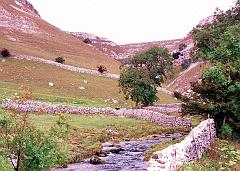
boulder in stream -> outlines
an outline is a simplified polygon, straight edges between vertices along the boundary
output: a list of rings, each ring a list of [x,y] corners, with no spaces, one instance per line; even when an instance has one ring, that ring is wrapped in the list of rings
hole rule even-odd
[[[89,163],[90,161],[90,163],[95,165],[99,164],[103,164],[106,162],[97,156],[92,156],[90,159]]]

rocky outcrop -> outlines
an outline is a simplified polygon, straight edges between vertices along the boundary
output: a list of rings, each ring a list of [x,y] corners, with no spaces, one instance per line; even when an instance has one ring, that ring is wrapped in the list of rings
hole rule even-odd
[[[128,58],[131,56],[144,51],[154,46],[167,48],[171,53],[177,50],[178,50],[180,44],[183,43],[187,45],[187,48],[182,51],[182,56],[178,59],[173,61],[179,66],[184,59],[189,59],[190,57],[190,50],[193,46],[193,43],[191,38],[189,35],[185,37],[182,39],[169,40],[159,41],[148,42],[136,43],[129,44],[119,45],[107,39],[108,38],[99,37],[95,35],[90,33],[78,32],[67,32],[70,34],[76,37],[81,41],[88,38],[91,42],[89,45],[94,47],[98,50],[102,51],[105,54],[115,59],[120,60]]]
[[[179,143],[170,146],[166,148],[161,151],[158,151],[154,153],[149,162],[149,164],[148,171],[174,171],[178,169],[185,163],[191,162],[201,157],[205,150],[207,150],[210,146],[210,145],[214,140],[216,136],[216,132],[215,128],[214,121],[213,119],[208,119],[202,122],[189,133],[189,135],[184,138],[184,140]]]
[[[26,0],[15,0],[15,3],[20,6],[25,8],[26,11],[34,15],[36,15],[40,17],[39,13],[38,12],[33,6],[33,5]]]
[[[6,28],[9,31],[16,31],[25,33],[30,34],[47,34],[41,30],[35,22],[30,19],[31,17],[35,17],[40,18],[39,14],[38,13],[28,1],[24,0],[16,0],[15,3],[9,4],[4,4],[0,5],[0,27]]]
[[[70,34],[76,37],[81,41],[83,41],[88,38],[91,42],[89,45],[94,47],[98,50],[104,53],[104,54],[109,56],[115,59],[121,59],[121,54],[123,53],[123,49],[118,45],[114,42],[111,41],[106,38],[100,37],[90,33],[78,32],[67,32]]]
[[[145,42],[139,43],[127,44],[121,45],[121,48],[125,49],[123,54],[121,54],[121,58],[128,58],[128,57],[140,52],[142,52],[154,46],[163,47],[167,48],[170,52],[173,51],[178,48],[178,44],[180,44],[181,40],[182,39],[178,39],[174,40],[167,40],[163,41]]]
[[[92,115],[111,115],[121,117],[125,117],[139,119],[148,121],[164,126],[172,126],[190,128],[191,126],[191,121],[190,119],[173,116],[163,115],[165,114],[160,111],[156,112],[151,110],[143,109],[120,109],[118,110],[110,108],[90,108],[73,106],[61,105],[39,102],[29,101],[20,104],[10,100],[5,102],[0,105],[1,108],[26,112],[38,112],[54,114],[63,113],[77,114]],[[162,112],[164,111],[163,109]]]

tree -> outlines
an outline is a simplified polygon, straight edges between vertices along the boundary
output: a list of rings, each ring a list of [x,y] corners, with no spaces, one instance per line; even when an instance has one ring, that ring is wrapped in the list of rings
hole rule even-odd
[[[155,87],[153,86],[153,82],[149,77],[148,73],[145,69],[141,68],[125,68],[121,73],[119,81],[119,85],[121,88],[124,94],[126,99],[130,99],[134,101],[137,107],[140,103],[143,104],[145,106],[152,105],[154,101],[155,101],[159,98],[156,95],[157,92]]]
[[[156,84],[160,85],[164,80],[164,78],[167,78],[168,72],[171,71],[172,67],[172,61],[170,57],[169,51],[165,48],[153,47],[141,53],[135,55],[131,58],[125,61],[123,64],[124,65],[128,64],[129,65],[132,67],[137,68],[142,68],[146,69],[149,74],[151,80],[152,79]]]
[[[35,170],[37,171],[49,169],[49,168],[64,165],[68,160],[68,150],[64,142],[56,136],[56,129],[51,129],[47,132],[36,128],[33,123],[31,123],[29,112],[23,113],[14,112],[10,113],[2,111],[0,119],[0,158],[10,161],[14,170],[18,171],[22,170],[29,171]],[[30,94],[25,92],[24,98],[17,99],[20,103],[26,100],[25,96],[26,97],[30,97]],[[60,126],[62,121],[57,124],[60,128],[64,125]]]
[[[192,83],[192,89],[194,93],[191,99],[185,98],[186,103],[184,106],[184,113],[188,113],[195,114],[199,113],[204,116],[209,116],[215,119],[218,133],[226,134],[226,127],[229,130],[233,130],[236,134],[240,134],[240,69],[239,71],[240,63],[240,26],[239,22],[240,18],[240,1],[238,1],[234,7],[226,12],[220,12],[215,15],[215,20],[211,23],[193,30],[193,36],[195,39],[195,46],[193,54],[203,59],[212,61],[212,66],[203,73],[203,78],[201,82]]]
[[[211,58],[209,52],[213,52],[214,48],[218,47],[218,41],[224,33],[229,27],[229,26],[233,26],[237,24],[239,24],[240,12],[239,14],[240,8],[240,1],[238,0],[235,6],[228,10],[228,11],[224,12],[218,9],[216,11],[214,14],[214,20],[211,22],[204,25],[199,25],[195,28],[192,31],[192,35],[195,41],[195,45],[191,53],[191,54],[195,59],[199,59],[199,58],[203,59],[207,59]]]
[[[119,85],[125,94],[125,98],[133,100],[136,104],[136,106],[141,103],[145,106],[152,105],[154,101],[158,99],[156,95],[157,91],[156,90],[156,86],[161,84],[168,75],[170,70],[172,69],[172,63],[169,52],[166,48],[153,47],[143,52],[135,55],[128,59],[124,61],[121,68],[123,68],[120,76]],[[128,66],[125,69],[124,66]]]

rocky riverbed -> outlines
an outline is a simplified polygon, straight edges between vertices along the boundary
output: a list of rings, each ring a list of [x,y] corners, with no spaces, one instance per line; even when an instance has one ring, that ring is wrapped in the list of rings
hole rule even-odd
[[[90,163],[90,159],[85,160],[81,163],[69,164],[67,168],[61,168],[52,170],[55,171],[146,171],[147,169],[147,162],[142,159],[144,159],[144,155],[147,150],[151,148],[152,145],[157,144],[164,141],[181,136],[181,134],[179,133],[173,133],[175,134],[170,134],[163,136],[157,136],[150,140],[127,141],[122,142],[118,143],[104,143],[102,153],[98,155],[100,156],[104,156],[99,158],[106,162],[105,163],[96,165]]]

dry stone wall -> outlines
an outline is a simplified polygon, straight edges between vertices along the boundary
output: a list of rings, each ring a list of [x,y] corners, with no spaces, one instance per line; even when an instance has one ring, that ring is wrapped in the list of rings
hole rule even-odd
[[[0,107],[6,109],[12,109],[25,112],[39,112],[55,114],[60,113],[80,114],[91,115],[103,114],[106,115],[112,115],[122,117],[126,117],[140,119],[148,121],[164,126],[173,126],[190,128],[191,126],[191,120],[189,119],[178,117],[172,116],[168,116],[161,113],[150,110],[144,109],[120,109],[118,110],[110,108],[93,108],[81,107],[64,105],[60,105],[40,102],[28,101],[24,103],[20,104],[10,100],[0,104]]]
[[[166,148],[161,151],[158,151],[154,153],[149,162],[149,164],[148,171],[174,171],[176,170],[186,162],[191,162],[201,157],[204,151],[209,148],[210,145],[214,140],[216,136],[216,132],[215,128],[214,121],[213,119],[208,119],[204,121],[203,121],[189,133],[189,135],[185,137],[185,139],[179,143],[170,146]]]
[[[54,61],[49,60],[35,57],[23,55],[17,55],[13,57],[16,59],[22,60],[26,60],[31,61],[38,62],[55,66],[60,67],[60,68],[74,72],[86,74],[96,75],[97,76],[101,76],[105,77],[114,78],[118,79],[119,77],[119,75],[115,74],[105,73],[107,74],[102,74],[96,70],[94,70],[82,68],[77,67],[69,65],[58,63]]]
[[[182,104],[180,103],[176,103],[174,104],[165,104],[157,105],[146,107],[143,108],[149,110],[156,112],[169,114],[167,113],[181,113],[182,109]]]

